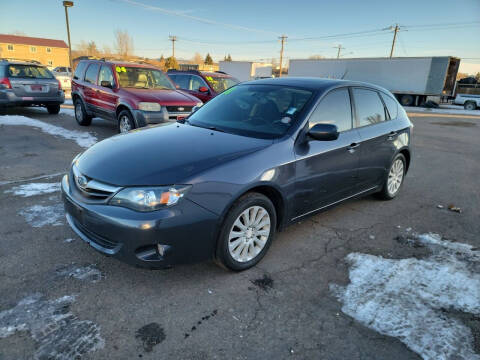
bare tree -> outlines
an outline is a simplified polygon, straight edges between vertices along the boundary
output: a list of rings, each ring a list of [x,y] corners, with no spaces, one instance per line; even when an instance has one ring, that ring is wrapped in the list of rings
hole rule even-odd
[[[201,55],[200,55],[197,51],[192,59],[192,63],[195,64],[199,65],[203,64],[203,60],[204,61]]]
[[[133,55],[133,48],[134,50],[133,40],[126,30],[116,30],[115,33],[115,39],[114,48],[115,48],[118,55],[123,58],[127,59],[128,57]]]

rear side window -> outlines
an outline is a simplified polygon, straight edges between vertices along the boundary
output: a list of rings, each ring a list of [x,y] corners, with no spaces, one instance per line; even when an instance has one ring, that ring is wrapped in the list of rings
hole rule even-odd
[[[379,95],[376,91],[366,89],[354,88],[353,93],[356,111],[357,126],[360,127],[366,126],[385,121],[385,109]]]
[[[87,65],[87,63],[85,62],[80,62],[77,66],[75,70],[74,77],[75,80],[81,79]]]
[[[52,73],[47,69],[43,67],[39,66],[31,65],[25,65],[13,64],[8,66],[7,73],[7,77],[20,78],[24,78],[47,79],[52,79],[53,77]]]
[[[90,64],[86,72],[85,77],[85,82],[91,83],[92,84],[96,84],[98,71],[99,69],[99,64],[95,63],[91,63],[93,64]]]
[[[396,118],[398,113],[397,102],[391,97],[385,94],[381,93],[381,96],[386,106],[391,119],[395,119]]]
[[[174,76],[173,74],[168,76],[182,89],[188,89],[189,87],[189,80],[190,76],[186,75],[179,75],[175,74]]]
[[[333,124],[337,126],[339,132],[350,130],[352,127],[352,114],[349,93],[347,89],[339,89],[332,91],[325,96],[315,110],[309,120],[309,126],[311,127],[316,124]]]

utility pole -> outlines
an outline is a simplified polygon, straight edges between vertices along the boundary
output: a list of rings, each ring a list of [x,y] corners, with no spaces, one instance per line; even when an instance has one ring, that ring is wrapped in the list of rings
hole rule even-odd
[[[279,37],[279,38],[281,41],[280,59],[280,66],[279,77],[283,76],[282,75],[283,65],[283,61],[284,45],[287,38],[286,34]]]
[[[340,54],[342,49],[347,49],[341,46],[343,45],[340,44],[338,45],[333,47],[333,48],[337,48],[338,50],[337,55],[337,59],[341,58],[340,57]]]
[[[396,23],[395,27],[396,28],[390,27],[393,28],[394,34],[390,55],[390,58],[392,58],[394,50],[394,48],[396,41],[397,34],[400,29],[399,25],[397,24]]]
[[[169,36],[170,41],[172,41],[172,57],[175,58],[175,41],[177,41],[177,37],[175,36]]]
[[[69,60],[70,68],[73,70],[72,56],[71,51],[71,43],[69,26],[68,9],[68,7],[73,7],[74,4],[73,1],[63,1],[63,5],[65,9],[66,23],[68,40],[69,54]]]

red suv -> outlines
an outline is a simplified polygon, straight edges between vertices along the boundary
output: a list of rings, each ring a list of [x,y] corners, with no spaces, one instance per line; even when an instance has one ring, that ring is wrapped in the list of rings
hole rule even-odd
[[[117,124],[119,132],[123,133],[133,129],[152,124],[179,120],[189,115],[196,106],[203,105],[197,98],[189,94],[178,90],[166,74],[159,69],[151,65],[99,60],[81,60],[76,69],[72,81],[72,98],[75,110],[75,117],[79,125],[89,126],[93,117],[99,117],[113,121]]]
[[[205,103],[217,95],[240,82],[237,79],[223,72],[218,71],[216,72],[208,72],[193,70],[184,71],[176,70],[169,70],[168,75],[177,85],[177,87],[193,95]]]

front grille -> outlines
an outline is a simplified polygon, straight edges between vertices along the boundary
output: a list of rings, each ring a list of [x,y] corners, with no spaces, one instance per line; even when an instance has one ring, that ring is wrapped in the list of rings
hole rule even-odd
[[[91,231],[77,221],[76,219],[72,218],[73,221],[75,226],[80,231],[91,240],[99,245],[104,248],[109,249],[113,249],[118,245],[118,241],[105,238]]]
[[[186,113],[190,113],[192,111],[193,107],[191,106],[166,106],[167,110],[169,113],[172,112]]]
[[[76,187],[80,192],[83,196],[89,198],[93,200],[103,200],[107,199],[118,191],[121,188],[100,182],[82,174],[80,172],[77,167],[73,165],[72,169],[74,177],[74,183]]]

